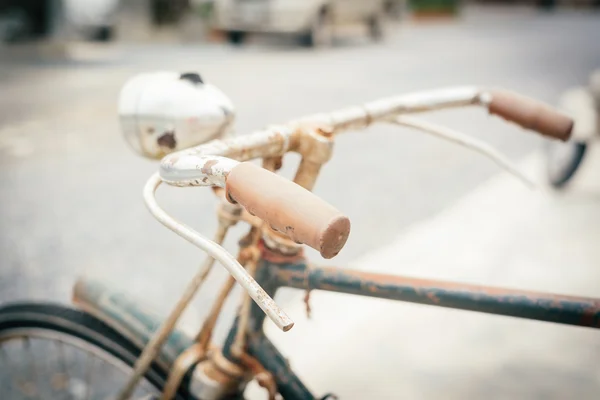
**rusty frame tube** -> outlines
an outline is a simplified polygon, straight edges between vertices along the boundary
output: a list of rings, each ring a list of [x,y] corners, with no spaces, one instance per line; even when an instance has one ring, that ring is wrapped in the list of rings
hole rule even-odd
[[[252,303],[251,320],[255,323],[254,328],[256,329],[247,334],[246,343],[246,350],[248,354],[256,359],[273,377],[279,393],[287,400],[315,400],[316,396],[307,388],[297,375],[291,370],[289,362],[285,357],[267,337],[262,330],[262,324],[265,315],[261,313],[255,303]],[[222,351],[225,358],[239,365],[243,365],[242,360],[235,356],[232,351],[239,324],[239,318],[236,318],[225,342]]]
[[[373,273],[342,268],[326,267],[309,267],[301,255],[293,257],[285,256],[273,258],[275,253],[263,249],[263,259],[258,267],[256,275],[257,282],[273,297],[281,287],[287,287],[306,290],[320,290],[393,300],[507,316],[586,327],[600,328],[600,299],[587,298],[491,287],[460,283]],[[247,353],[258,360],[274,377],[279,391],[287,400],[312,400],[316,398],[294,373],[285,358],[266,337],[263,331],[265,316],[257,305],[253,302],[248,325],[246,348]],[[232,350],[239,323],[236,319],[223,346],[223,355],[232,362],[236,363],[240,362]]]
[[[279,285],[300,289],[321,290],[402,301],[499,315],[594,328],[600,328],[600,299],[570,296],[539,292],[535,292],[452,282],[372,273],[342,268],[307,268],[305,263],[297,264],[266,264],[270,275],[274,276]]]

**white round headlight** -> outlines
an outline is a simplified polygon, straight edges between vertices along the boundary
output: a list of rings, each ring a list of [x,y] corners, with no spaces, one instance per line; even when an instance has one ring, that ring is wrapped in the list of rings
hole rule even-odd
[[[143,156],[158,159],[171,152],[191,147],[222,136],[230,127],[234,119],[234,108],[232,103],[217,87],[205,82],[197,73],[155,72],[139,75],[129,80],[121,90],[119,101],[119,114],[122,131],[127,141],[134,150]]]

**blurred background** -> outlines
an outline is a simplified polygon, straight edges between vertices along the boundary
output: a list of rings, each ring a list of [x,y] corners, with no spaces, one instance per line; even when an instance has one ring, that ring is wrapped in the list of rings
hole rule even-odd
[[[555,105],[569,88],[588,85],[590,73],[600,67],[600,3],[596,0],[467,1],[435,0],[0,0],[0,304],[21,300],[48,300],[69,304],[73,281],[79,274],[97,275],[145,302],[159,315],[168,312],[202,260],[202,254],[161,226],[146,211],[140,191],[158,164],[133,154],[121,136],[117,112],[118,91],[130,76],[153,70],[195,71],[226,93],[236,106],[236,134],[242,134],[312,112],[327,111],[409,91],[465,84],[506,87]],[[529,192],[500,173],[494,164],[473,153],[411,130],[383,126],[339,137],[333,158],[320,176],[315,192],[349,215],[353,231],[345,249],[330,264],[385,272],[600,297],[600,223],[598,177],[593,150],[569,190]],[[318,294],[313,297],[313,319],[303,319],[302,293],[289,291],[278,300],[298,323],[289,334],[270,333],[315,392],[335,392],[343,398],[490,398],[597,399],[600,392],[600,334],[584,329],[417,306]],[[544,182],[544,140],[476,109],[436,113],[430,118],[489,142],[521,164],[528,173]],[[208,236],[216,229],[216,200],[207,189],[162,189],[157,199],[172,214]],[[217,267],[187,313],[182,327],[194,333],[203,319],[226,274]],[[239,301],[239,292],[231,295],[217,333],[217,342],[227,330]],[[298,159],[293,154],[285,159],[283,174],[291,177]],[[238,226],[225,243],[231,250],[244,230]],[[309,258],[322,263],[313,251]]]

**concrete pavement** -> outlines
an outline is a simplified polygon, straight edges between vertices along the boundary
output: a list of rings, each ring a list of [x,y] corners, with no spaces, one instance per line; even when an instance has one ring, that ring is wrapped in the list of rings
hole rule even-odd
[[[461,311],[315,291],[311,296],[312,319],[305,319],[301,293],[285,308],[297,323],[290,332],[283,334],[267,324],[268,334],[290,361],[293,368],[317,394],[332,392],[344,399],[596,399],[600,392],[600,333],[596,330]],[[350,265],[362,270],[591,297],[600,297],[600,150],[598,146],[593,149],[580,175],[567,192],[559,194],[543,190],[529,191],[512,177],[502,174],[493,178],[438,215],[409,227],[390,244],[364,256]],[[524,168],[531,176],[540,175],[544,163],[537,153],[523,163]],[[251,399],[262,398],[253,387]]]

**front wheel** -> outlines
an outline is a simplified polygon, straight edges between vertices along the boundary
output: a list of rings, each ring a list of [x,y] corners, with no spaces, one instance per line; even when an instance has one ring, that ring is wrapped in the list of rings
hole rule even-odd
[[[577,142],[573,141],[568,143],[556,142],[550,143],[546,149],[547,174],[550,185],[557,189],[563,188],[574,177],[584,158],[587,148],[587,143],[583,142]]]
[[[142,349],[96,318],[83,312],[59,305],[28,303],[10,305],[0,308],[0,385],[3,394],[1,398],[14,399],[42,398],[47,399],[114,399],[125,384],[132,371],[132,367]],[[153,363],[131,399],[150,398],[160,394],[168,372]],[[178,393],[177,400],[186,398],[184,393]]]

